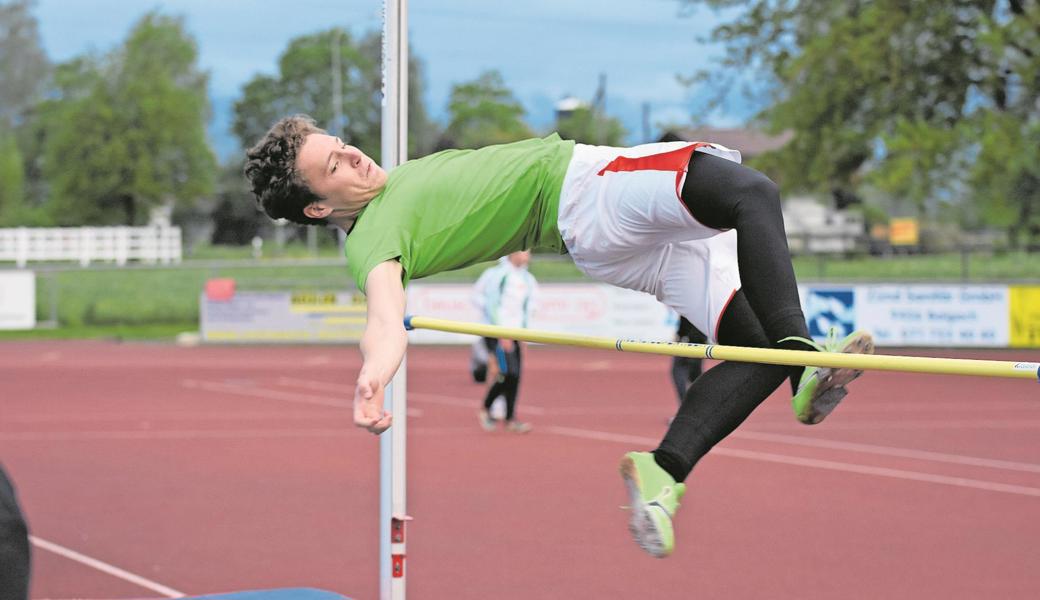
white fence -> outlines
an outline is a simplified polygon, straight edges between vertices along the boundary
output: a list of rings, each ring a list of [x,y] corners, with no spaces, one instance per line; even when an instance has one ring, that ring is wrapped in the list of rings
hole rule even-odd
[[[148,226],[144,227],[23,228],[0,229],[0,262],[13,261],[21,268],[31,261],[75,261],[84,267],[95,261],[110,261],[122,266],[132,259],[148,263],[180,263],[182,255],[181,230],[177,227]]]

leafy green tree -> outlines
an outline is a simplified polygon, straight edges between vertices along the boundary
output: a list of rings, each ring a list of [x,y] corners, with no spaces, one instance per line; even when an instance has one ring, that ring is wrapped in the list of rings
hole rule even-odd
[[[588,107],[579,107],[571,113],[557,122],[557,131],[562,138],[575,140],[580,143],[613,146],[622,146],[627,133],[620,120],[600,113]]]
[[[55,78],[55,98],[46,102],[40,112],[45,125],[44,174],[51,185],[52,211],[60,224],[137,224],[146,220],[151,208],[173,204],[190,204],[212,191],[217,163],[206,140],[205,123],[208,115],[207,76],[197,68],[197,45],[185,31],[182,19],[149,13],[136,24],[122,46],[105,57],[83,57],[59,66]]]
[[[305,113],[315,118],[319,125],[362,149],[375,159],[379,159],[381,144],[380,130],[382,97],[381,36],[373,32],[357,40],[341,28],[294,38],[279,58],[277,75],[258,75],[244,85],[242,97],[235,103],[233,130],[245,149],[258,140],[276,120],[288,114]],[[421,61],[413,57],[409,64],[409,154],[416,157],[430,151],[436,136],[435,126],[429,118],[423,102],[423,67]],[[343,122],[335,124],[333,54],[338,48]]]
[[[460,148],[476,148],[487,145],[511,142],[531,137],[533,133],[523,120],[525,111],[520,103],[506,86],[500,72],[492,70],[484,72],[476,80],[454,85],[450,94],[449,105],[450,122],[446,129],[441,145]]]
[[[26,110],[38,100],[50,68],[49,62],[42,48],[36,19],[30,14],[35,2],[31,0],[17,0],[0,4],[0,97],[0,124],[15,125]]]
[[[35,134],[38,128],[35,110],[49,79],[51,66],[42,47],[37,22],[31,11],[36,3],[32,0],[15,0],[8,2],[0,2],[0,172],[0,225],[27,225],[46,224],[45,213],[35,210],[42,202],[45,192],[38,166],[40,153],[38,138]]]
[[[972,198],[981,205],[976,212],[988,223],[1028,229],[1040,223],[1036,124],[1040,111],[1040,5],[1026,0],[920,0],[681,0],[683,4],[728,9],[734,17],[713,30],[713,40],[726,44],[727,54],[717,70],[697,77],[714,89],[727,90],[740,77],[750,74],[769,83],[770,99],[758,120],[772,131],[791,130],[796,135],[784,149],[764,157],[760,164],[793,188],[853,191],[871,183],[916,202],[922,211],[954,198]]]
[[[0,126],[0,226],[7,226],[18,225],[17,216],[21,211],[24,199],[24,174],[21,154],[15,141],[14,135]]]

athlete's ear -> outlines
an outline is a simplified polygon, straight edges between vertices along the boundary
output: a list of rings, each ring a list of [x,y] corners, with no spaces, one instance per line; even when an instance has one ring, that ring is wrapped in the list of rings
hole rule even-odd
[[[303,208],[303,214],[309,218],[316,219],[323,219],[328,217],[333,211],[333,209],[322,204],[318,203],[312,203]]]

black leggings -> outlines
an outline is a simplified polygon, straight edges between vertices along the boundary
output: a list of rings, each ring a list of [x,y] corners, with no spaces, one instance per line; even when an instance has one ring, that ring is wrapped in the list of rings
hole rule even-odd
[[[760,172],[715,156],[694,152],[682,192],[682,201],[698,221],[715,229],[737,229],[738,262],[742,286],[721,316],[718,332],[718,343],[728,345],[809,349],[796,343],[778,341],[789,336],[809,337],[800,304],[783,223],[778,187]],[[755,408],[790,376],[794,382],[803,369],[764,364],[725,362],[703,373],[688,389],[683,402],[664,439],[654,452],[657,462],[678,481],[684,480],[701,457],[745,420]]]
[[[514,419],[521,369],[521,351],[519,342],[513,341],[513,351],[505,351],[498,340],[493,338],[485,338],[485,343],[489,352],[489,359],[495,359],[499,372],[496,379],[489,388],[484,401],[484,409],[489,411],[495,399],[499,396],[504,396],[506,404],[506,420],[510,421]]]

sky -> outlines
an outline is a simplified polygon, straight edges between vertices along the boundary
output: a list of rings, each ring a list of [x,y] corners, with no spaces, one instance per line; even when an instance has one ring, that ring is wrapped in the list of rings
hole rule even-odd
[[[540,132],[551,129],[554,103],[567,94],[591,101],[602,73],[606,75],[607,113],[622,120],[630,134],[628,143],[643,143],[642,104],[650,103],[653,139],[662,123],[689,124],[695,107],[690,90],[679,83],[676,75],[688,75],[709,66],[723,49],[697,40],[706,38],[721,18],[705,8],[689,16],[680,16],[680,0],[526,0],[522,2],[495,2],[487,0],[410,0],[408,9],[410,42],[413,54],[423,59],[426,67],[426,104],[434,118],[443,123],[451,85],[474,79],[483,71],[496,68],[527,111],[527,122]],[[136,0],[37,0],[36,13],[44,48],[52,61],[61,62],[88,51],[107,52],[120,44],[132,26],[149,9],[185,17],[187,30],[198,41],[200,67],[210,73],[210,95],[215,115],[209,129],[217,153],[224,159],[238,146],[229,131],[231,106],[245,83],[257,74],[275,75],[277,58],[293,37],[341,26],[356,34],[382,30],[381,0],[158,0],[150,3]],[[711,115],[696,115],[697,123],[718,126],[738,126],[750,113],[746,102],[737,99]]]

